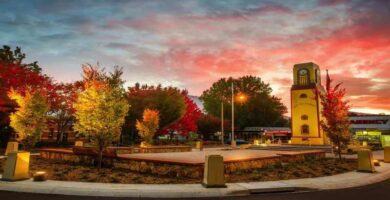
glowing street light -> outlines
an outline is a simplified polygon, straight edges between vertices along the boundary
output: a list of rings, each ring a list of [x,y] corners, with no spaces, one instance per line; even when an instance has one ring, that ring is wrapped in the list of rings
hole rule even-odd
[[[245,94],[241,93],[237,96],[238,101],[241,103],[243,103],[247,100],[247,96]]]
[[[231,85],[232,93],[232,129],[231,142],[231,146],[234,147],[236,146],[234,135],[234,100],[235,96],[234,93],[234,87],[233,80]],[[238,98],[238,100],[242,103],[246,101],[247,97],[242,93],[241,93],[237,96]]]
[[[234,85],[232,81],[231,87],[232,97],[232,102],[231,100],[232,106],[232,132],[230,136],[231,138],[231,145],[234,146],[235,146],[234,133],[234,98],[236,98],[240,103],[244,103],[247,99],[247,96],[243,93],[239,93],[239,95],[235,96],[234,93]],[[221,101],[221,140],[222,146],[224,143],[224,102],[223,98]]]

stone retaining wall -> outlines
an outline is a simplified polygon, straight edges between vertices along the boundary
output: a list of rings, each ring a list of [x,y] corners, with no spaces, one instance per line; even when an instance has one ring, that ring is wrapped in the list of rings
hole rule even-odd
[[[140,147],[139,150],[140,153],[160,153],[177,152],[188,152],[192,151],[192,147],[190,146],[152,146],[148,147]]]
[[[203,176],[204,164],[192,164],[172,163],[160,161],[156,161],[138,160],[122,158],[108,159],[107,157],[106,161],[111,166],[117,168],[130,170],[135,172],[152,174],[172,177],[176,177],[199,178]],[[311,152],[291,152],[281,153],[277,156],[262,158],[257,158],[246,160],[225,161],[224,165],[226,174],[230,174],[239,171],[246,171],[263,168],[265,167],[283,162],[301,162],[308,159],[320,159],[325,158],[325,152],[319,151],[315,151]],[[46,150],[41,152],[41,157],[46,159],[59,160],[70,162],[89,164],[93,163],[94,157],[76,155],[68,151],[54,151]]]
[[[185,165],[166,163],[157,162],[143,161],[127,160],[122,159],[115,161],[114,168],[127,169],[131,171],[142,173],[145,173],[163,176],[176,177],[198,178],[203,176],[203,164],[199,165]]]
[[[281,153],[277,154],[281,156],[281,161],[284,162],[301,162],[308,159],[321,159],[326,157],[326,153],[323,151],[312,151],[308,152],[295,152],[289,153],[291,152]]]
[[[70,162],[79,162],[80,160],[80,158],[71,151],[72,152],[60,151],[42,150],[41,149],[40,154],[41,158],[52,160],[58,160]]]

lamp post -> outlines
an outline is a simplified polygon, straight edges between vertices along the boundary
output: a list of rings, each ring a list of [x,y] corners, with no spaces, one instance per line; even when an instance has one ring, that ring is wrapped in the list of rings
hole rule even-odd
[[[221,144],[224,145],[224,105],[222,100],[221,103]]]
[[[232,93],[232,126],[231,141],[231,146],[234,147],[236,146],[236,144],[234,136],[234,85],[233,80],[231,85]]]

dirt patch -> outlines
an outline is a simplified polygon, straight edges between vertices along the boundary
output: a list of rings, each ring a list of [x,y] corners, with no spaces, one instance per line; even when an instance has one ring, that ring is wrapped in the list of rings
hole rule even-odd
[[[104,168],[99,172],[95,167],[67,163],[59,161],[45,160],[37,156],[32,156],[30,162],[30,170],[31,174],[37,171],[46,171],[48,174],[48,179],[55,180],[89,182],[116,183],[127,183],[164,184],[173,183],[177,184],[190,183],[201,183],[202,179],[200,178],[195,179],[180,177],[159,176],[155,175],[137,173],[127,170],[122,169]],[[357,160],[340,160],[328,159],[314,160],[309,160],[304,162],[273,165],[265,168],[247,171],[238,171],[229,175],[225,175],[227,182],[239,182],[262,181],[269,181],[304,178],[327,176],[333,175],[350,171],[356,170],[357,166]],[[5,159],[0,159],[0,173],[2,173]]]

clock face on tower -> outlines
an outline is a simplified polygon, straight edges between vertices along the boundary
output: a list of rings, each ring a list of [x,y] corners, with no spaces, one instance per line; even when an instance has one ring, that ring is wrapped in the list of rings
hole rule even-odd
[[[299,75],[306,75],[307,74],[307,70],[306,69],[302,69],[299,71]]]

